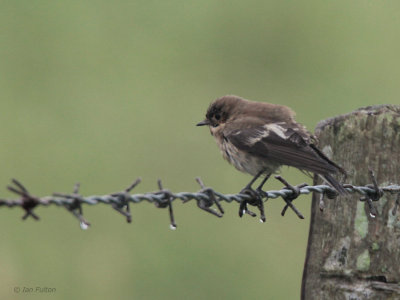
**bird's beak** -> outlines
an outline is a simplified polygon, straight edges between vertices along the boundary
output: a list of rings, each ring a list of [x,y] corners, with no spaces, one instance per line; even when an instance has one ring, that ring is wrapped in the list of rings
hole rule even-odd
[[[210,125],[210,124],[209,120],[206,119],[202,121],[195,125],[197,126],[201,126]]]

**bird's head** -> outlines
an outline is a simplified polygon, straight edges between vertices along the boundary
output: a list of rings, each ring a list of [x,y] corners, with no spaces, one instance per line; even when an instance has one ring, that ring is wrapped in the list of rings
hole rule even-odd
[[[230,96],[225,96],[217,99],[211,103],[207,111],[205,119],[197,124],[197,126],[203,126],[208,125],[212,131],[217,128],[229,121],[233,118],[237,111],[239,102],[243,101],[243,99],[237,96],[233,96],[229,95]]]

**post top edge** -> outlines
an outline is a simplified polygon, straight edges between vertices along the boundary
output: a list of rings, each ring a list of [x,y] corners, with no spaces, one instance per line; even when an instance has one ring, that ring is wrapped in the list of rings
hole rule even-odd
[[[351,112],[326,119],[319,121],[315,129],[316,132],[321,131],[327,126],[333,125],[343,121],[354,115],[379,115],[383,113],[391,113],[400,116],[400,105],[388,104],[381,105],[377,105],[362,107]]]

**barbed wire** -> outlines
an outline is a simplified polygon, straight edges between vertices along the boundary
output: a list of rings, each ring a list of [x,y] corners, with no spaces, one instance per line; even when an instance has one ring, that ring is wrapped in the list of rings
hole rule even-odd
[[[159,208],[168,208],[171,229],[177,228],[174,216],[172,202],[179,199],[184,203],[195,200],[199,208],[217,217],[223,217],[224,211],[220,203],[222,201],[229,203],[234,202],[240,203],[239,216],[246,214],[255,217],[255,213],[247,209],[247,204],[258,207],[260,214],[260,221],[265,223],[264,204],[268,199],[282,198],[286,203],[280,215],[284,216],[287,209],[291,208],[298,217],[304,219],[303,215],[299,212],[292,202],[302,194],[319,193],[320,197],[319,208],[324,210],[324,197],[332,199],[338,196],[337,191],[328,185],[318,185],[310,186],[304,183],[296,186],[292,186],[280,176],[274,176],[286,186],[282,190],[276,190],[264,191],[258,188],[254,190],[248,188],[237,194],[223,194],[210,187],[206,187],[200,178],[195,178],[201,188],[198,192],[179,192],[173,193],[162,186],[161,180],[158,180],[158,191],[139,194],[131,194],[132,190],[142,181],[139,177],[132,184],[122,191],[99,196],[83,196],[79,194],[80,183],[75,185],[71,194],[55,193],[51,196],[37,197],[30,194],[25,186],[16,179],[12,179],[12,185],[7,186],[8,190],[20,196],[20,199],[0,199],[0,206],[15,207],[21,207],[25,213],[22,217],[23,221],[29,217],[39,221],[39,217],[33,210],[38,206],[47,206],[54,205],[64,207],[78,219],[82,229],[86,229],[91,225],[83,216],[82,204],[95,205],[102,203],[108,205],[125,217],[128,223],[132,223],[132,216],[130,212],[130,205],[146,201],[154,204]],[[379,187],[372,171],[370,169],[370,176],[373,183],[362,186],[356,186],[349,184],[342,184],[349,194],[359,194],[363,196],[358,200],[367,202],[371,218],[374,218],[377,214],[372,201],[378,201],[385,193],[397,195],[395,205],[392,211],[393,216],[397,213],[397,209],[400,203],[400,185],[395,184]]]

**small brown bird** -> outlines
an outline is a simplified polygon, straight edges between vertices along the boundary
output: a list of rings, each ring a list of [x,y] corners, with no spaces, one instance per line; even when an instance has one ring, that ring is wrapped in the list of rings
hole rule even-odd
[[[234,95],[228,95],[217,99],[210,105],[207,111],[205,120],[197,124],[197,126],[208,125],[225,159],[239,170],[254,176],[245,189],[251,189],[251,186],[258,177],[265,175],[266,177],[262,184],[283,165],[295,167],[303,171],[310,172],[320,175],[342,195],[347,194],[347,192],[340,183],[333,178],[332,174],[339,172],[345,174],[344,170],[324,155],[314,144],[315,138],[306,130],[304,126],[296,122],[294,118],[295,114],[291,109],[285,106],[261,102],[250,101]]]

